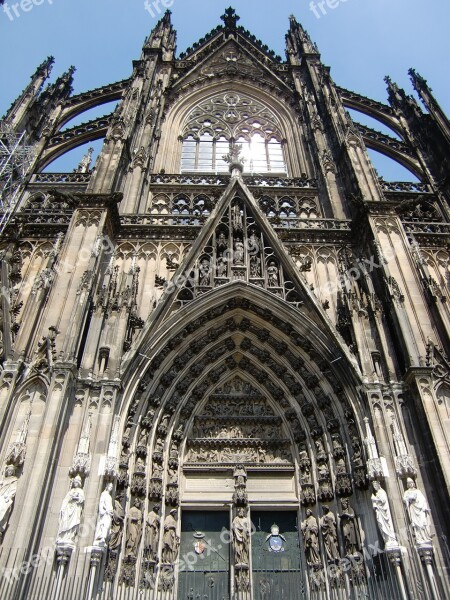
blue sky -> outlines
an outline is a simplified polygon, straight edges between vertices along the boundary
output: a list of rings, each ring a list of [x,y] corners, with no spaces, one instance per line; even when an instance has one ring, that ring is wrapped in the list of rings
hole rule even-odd
[[[450,19],[450,2],[446,0],[329,0],[336,8],[324,5],[325,15],[317,8],[318,19],[310,8],[310,0],[233,0],[232,5],[241,17],[240,23],[284,58],[284,37],[289,25],[288,16],[293,13],[318,44],[324,63],[331,66],[331,73],[337,84],[382,101],[387,101],[383,77],[388,74],[411,94],[412,90],[407,73],[409,67],[414,67],[428,80],[443,108],[450,114],[450,78],[444,65],[450,49],[448,26]],[[56,60],[52,75],[52,80],[72,64],[76,66],[74,93],[80,92],[127,77],[131,71],[131,62],[139,57],[143,41],[157,21],[144,8],[144,0],[39,0],[43,4],[35,5],[26,13],[18,6],[19,17],[12,13],[13,21],[0,9],[0,114],[4,113],[29,80],[29,76],[46,56],[53,54]],[[231,0],[164,0],[172,3],[173,23],[178,32],[178,54],[221,22],[220,16]]]

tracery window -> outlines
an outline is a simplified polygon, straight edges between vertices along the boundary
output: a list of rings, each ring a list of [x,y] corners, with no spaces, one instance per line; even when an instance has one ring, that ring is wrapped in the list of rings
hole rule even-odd
[[[242,154],[245,159],[244,171],[250,173],[266,173],[287,174],[283,148],[283,140],[280,123],[274,112],[252,98],[231,93],[213,97],[197,106],[188,116],[182,135],[183,142],[181,164],[181,172],[228,172],[228,166],[222,157],[229,153],[231,141],[242,145]]]

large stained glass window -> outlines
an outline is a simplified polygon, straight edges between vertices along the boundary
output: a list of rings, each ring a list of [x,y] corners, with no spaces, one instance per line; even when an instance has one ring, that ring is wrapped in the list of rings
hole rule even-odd
[[[181,163],[181,172],[228,172],[228,166],[223,157],[229,153],[231,143],[236,142],[242,146],[241,154],[245,159],[244,172],[258,174],[266,173],[287,174],[280,124],[274,112],[255,100],[235,93],[231,93],[211,98],[197,106],[187,118],[182,136],[183,141]]]

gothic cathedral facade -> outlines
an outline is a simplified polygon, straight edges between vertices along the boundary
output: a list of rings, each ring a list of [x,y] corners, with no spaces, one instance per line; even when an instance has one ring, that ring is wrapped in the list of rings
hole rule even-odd
[[[0,524],[0,597],[4,600],[276,600],[440,600],[449,598],[450,293],[450,124],[424,79],[411,69],[412,82],[424,107],[387,78],[389,103],[375,101],[335,85],[307,31],[291,16],[283,60],[240,25],[231,7],[222,17],[223,23],[178,57],[175,53],[176,36],[169,11],[149,35],[128,79],[73,96],[73,68],[44,88],[54,59],[44,62],[2,120],[2,145],[23,137],[33,154],[28,168],[3,180],[1,221]],[[80,145],[103,137],[105,142],[92,169],[89,153],[72,174],[45,170],[55,158]],[[366,148],[380,151],[413,172],[418,182],[389,182],[377,176]],[[109,101],[119,101],[113,113],[77,126],[63,126],[79,114]],[[390,136],[353,121],[346,108],[371,116],[395,132]]]

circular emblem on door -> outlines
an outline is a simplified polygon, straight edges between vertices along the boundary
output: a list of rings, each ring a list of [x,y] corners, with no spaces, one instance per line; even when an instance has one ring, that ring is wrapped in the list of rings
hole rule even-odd
[[[206,548],[206,546],[204,542],[202,541],[196,541],[194,545],[194,550],[197,555],[202,555],[204,552]]]
[[[286,538],[279,533],[279,527],[274,523],[271,528],[271,532],[266,538],[266,542],[268,541],[269,548],[269,552],[276,552],[274,553],[284,552],[285,550],[283,543],[286,542]]]
[[[195,532],[193,536],[196,540],[194,544],[194,550],[197,555],[202,555],[206,549],[206,545],[203,540],[205,536],[206,535],[202,532]]]

